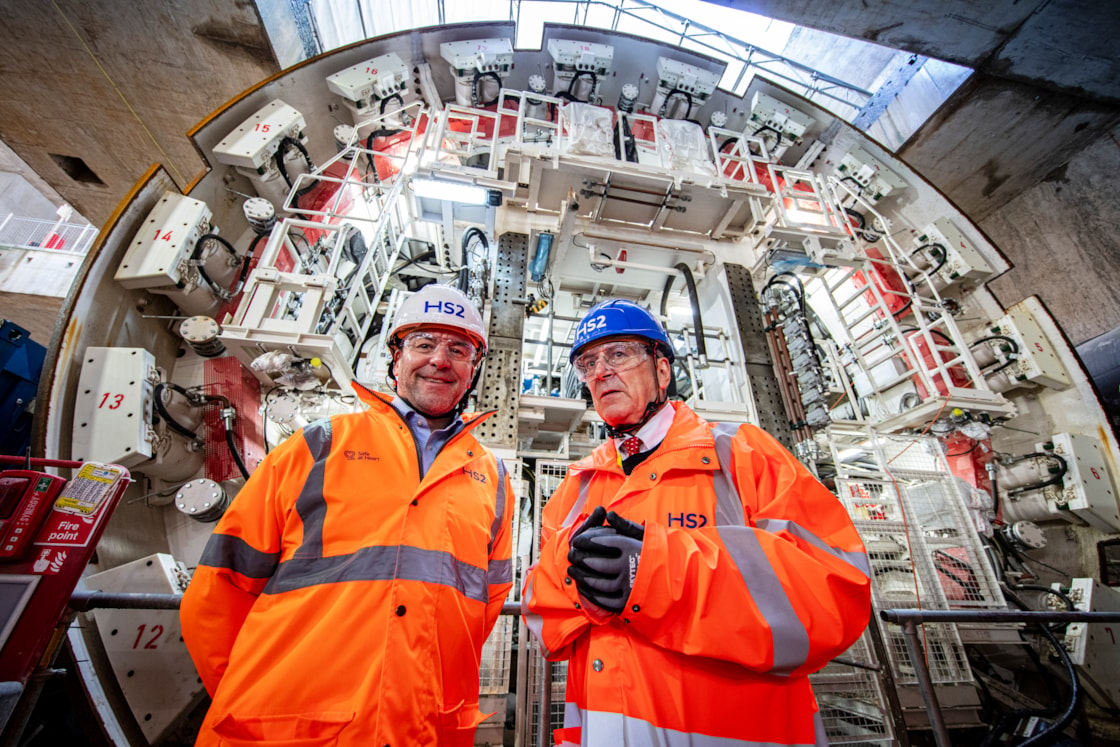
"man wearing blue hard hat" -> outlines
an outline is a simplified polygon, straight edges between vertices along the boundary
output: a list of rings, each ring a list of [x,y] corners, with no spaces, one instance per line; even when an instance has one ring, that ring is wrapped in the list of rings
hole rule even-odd
[[[595,305],[579,323],[569,361],[585,385],[612,438],[573,466],[543,510],[541,558],[527,575],[521,612],[549,660],[569,660],[564,727],[555,731],[556,745],[822,745],[828,743],[807,676],[847,649],[861,635],[870,615],[870,572],[867,554],[842,504],[773,438],[753,425],[708,423],[682,403],[667,400],[675,352],[662,324],[651,312],[631,301],[611,300]]]

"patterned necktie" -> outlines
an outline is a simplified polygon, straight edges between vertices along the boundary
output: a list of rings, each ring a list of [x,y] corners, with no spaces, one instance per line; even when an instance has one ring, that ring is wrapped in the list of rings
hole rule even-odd
[[[636,437],[629,437],[622,442],[620,446],[621,451],[625,457],[630,457],[642,451],[642,440]]]

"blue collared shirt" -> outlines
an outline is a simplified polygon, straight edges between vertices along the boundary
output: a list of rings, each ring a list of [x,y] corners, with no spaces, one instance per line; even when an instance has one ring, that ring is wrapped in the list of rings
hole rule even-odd
[[[420,467],[422,476],[426,474],[440,451],[452,437],[464,428],[465,424],[461,418],[457,417],[446,427],[432,432],[426,418],[417,412],[398,396],[394,396],[391,405],[402,417],[409,429],[417,446],[417,451],[420,458]]]

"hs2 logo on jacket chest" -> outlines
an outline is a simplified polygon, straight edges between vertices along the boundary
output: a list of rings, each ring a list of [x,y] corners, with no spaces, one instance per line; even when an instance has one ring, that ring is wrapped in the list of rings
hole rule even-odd
[[[485,484],[487,482],[486,475],[482,473],[474,471],[467,467],[462,467],[462,473],[468,475],[473,479],[480,482]]]
[[[675,525],[685,528],[699,528],[708,525],[708,517],[702,514],[690,513],[683,513],[674,514],[670,512],[668,515],[668,521],[667,526],[672,527]]]

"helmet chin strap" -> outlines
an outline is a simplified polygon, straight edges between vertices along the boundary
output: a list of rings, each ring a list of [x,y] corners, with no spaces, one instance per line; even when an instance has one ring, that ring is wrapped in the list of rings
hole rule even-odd
[[[607,434],[614,439],[633,434],[648,422],[653,415],[657,413],[668,400],[666,387],[665,396],[659,395],[648,403],[640,420],[632,424],[624,424],[616,426],[606,425]],[[657,382],[657,359],[655,355],[651,357],[654,369],[654,381]]]

